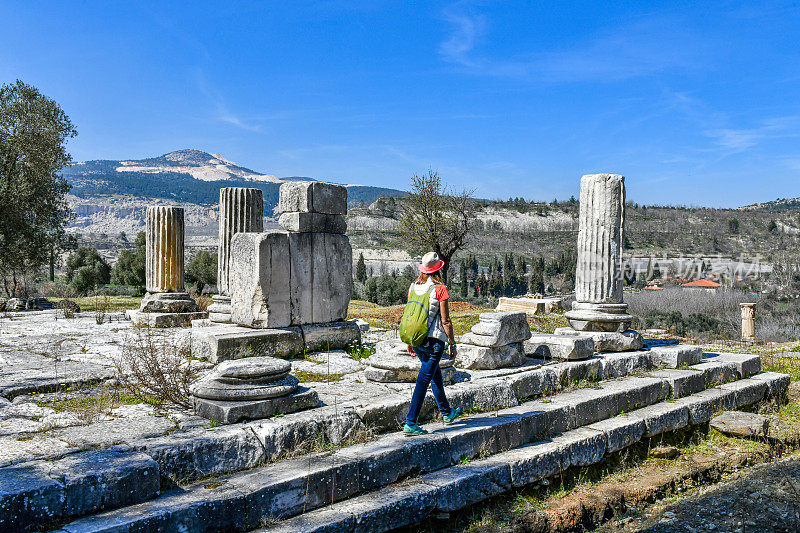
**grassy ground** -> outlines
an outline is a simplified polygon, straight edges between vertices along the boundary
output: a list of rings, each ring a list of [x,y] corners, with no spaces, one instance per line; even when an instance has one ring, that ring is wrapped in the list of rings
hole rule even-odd
[[[393,329],[397,327],[403,314],[404,305],[382,307],[376,304],[358,300],[353,300],[350,304],[348,318],[352,319],[359,318],[366,320],[373,327],[384,329]],[[480,313],[495,311],[493,309],[483,308],[464,302],[453,301],[450,305],[451,320],[453,324],[456,335],[462,335],[468,332],[478,322]],[[528,316],[528,321],[534,331],[545,333],[552,333],[556,328],[568,325],[562,313],[548,313],[550,314]]]
[[[131,309],[138,309],[141,301],[141,297],[127,296],[92,296],[73,298],[70,299],[78,304],[83,312],[99,311],[108,312],[112,312],[123,311]]]

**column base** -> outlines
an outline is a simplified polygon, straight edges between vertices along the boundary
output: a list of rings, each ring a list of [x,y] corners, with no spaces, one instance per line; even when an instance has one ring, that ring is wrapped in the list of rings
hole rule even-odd
[[[231,297],[224,295],[213,295],[212,298],[213,303],[208,307],[209,319],[211,322],[222,323],[231,323],[231,315],[232,311],[231,304]]]
[[[199,416],[213,421],[219,424],[233,424],[241,421],[262,419],[271,417],[277,414],[283,415],[307,409],[312,409],[318,406],[320,402],[316,391],[300,386],[297,391],[289,395],[274,398],[259,400],[228,401],[220,400],[212,400],[194,397],[193,400],[195,413]]]
[[[197,304],[186,292],[154,293],[148,292],[141,301],[140,311],[144,313],[195,313],[199,311]]]
[[[571,327],[576,331],[599,332],[624,332],[630,328],[633,316],[627,313],[628,306],[624,303],[616,304],[601,304],[578,302],[574,302],[571,310],[564,314]]]
[[[153,327],[189,327],[192,323],[192,321],[204,319],[208,315],[204,312],[199,311],[183,313],[155,312],[145,312],[137,310],[128,310],[126,313],[127,318],[132,321],[134,325],[138,326]]]

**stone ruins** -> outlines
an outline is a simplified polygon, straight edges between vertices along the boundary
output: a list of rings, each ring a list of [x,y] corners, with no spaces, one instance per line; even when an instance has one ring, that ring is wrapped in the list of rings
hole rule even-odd
[[[577,299],[566,316],[573,329],[580,331],[624,332],[628,329],[633,317],[627,313],[627,305],[623,301],[622,250],[624,239],[625,197],[624,176],[608,174],[584,175],[581,180],[579,218],[578,252],[575,289]]]
[[[460,338],[456,363],[461,368],[480,370],[521,366],[526,360],[525,352],[522,343],[532,337],[526,314],[522,312],[492,312],[479,315],[479,322],[471,328],[471,331]]]
[[[135,323],[155,327],[188,325],[192,320],[206,317],[204,313],[200,313],[195,302],[184,289],[184,208],[168,206],[149,206],[146,212],[146,262],[145,271],[147,292],[142,301],[139,311],[129,312],[129,318]]]
[[[262,532],[385,531],[415,525],[430,515],[454,512],[501,494],[540,484],[591,465],[640,442],[648,446],[675,432],[705,431],[716,412],[757,408],[764,401],[781,401],[791,381],[788,375],[762,371],[759,355],[703,352],[700,347],[644,339],[631,329],[617,272],[624,227],[624,178],[603,173],[582,178],[577,300],[568,315],[570,326],[550,335],[531,332],[525,312],[485,312],[470,332],[460,338],[458,360],[441,362],[450,403],[472,413],[448,426],[439,421],[432,396],[426,398],[419,418],[430,434],[409,440],[400,435],[419,366],[392,330],[363,332],[377,353],[364,360],[365,351],[340,349],[362,339],[358,325],[345,319],[352,288],[352,250],[344,233],[347,198],[344,187],[322,183],[291,182],[280,186],[280,230],[264,232],[257,219],[260,196],[248,188],[221,192],[220,291],[209,319],[194,319],[189,329],[137,329],[120,320],[98,324],[90,314],[55,320],[54,309],[3,322],[0,340],[0,531],[127,532],[257,531]],[[116,385],[115,363],[120,361],[126,336],[153,335],[153,342],[190,338],[192,360],[202,375],[189,386],[194,408],[138,403],[115,405],[92,417],[78,415],[54,402],[93,399]],[[183,212],[176,208],[150,208],[147,220],[147,296],[132,318],[156,326],[185,325],[199,314],[183,288]],[[765,434],[763,420],[714,421],[723,430]]]
[[[270,417],[278,413],[288,413],[315,407],[320,403],[317,393],[305,387],[300,387],[297,379],[290,375],[291,364],[287,361],[270,357],[253,357],[245,359],[224,362],[218,365],[208,374],[191,385],[191,391],[194,398],[195,411],[199,416],[225,424]]]
[[[263,196],[261,190],[250,188],[229,188],[220,188],[219,217],[217,294],[213,296],[213,303],[209,308],[209,318],[212,322],[231,323],[231,300],[230,283],[231,243],[233,236],[237,233],[259,232],[263,231]]]
[[[554,335],[537,335],[533,340],[537,345],[528,345],[528,353],[548,354],[559,359],[586,359],[594,353],[617,352],[639,350],[644,346],[644,340],[638,332],[629,329],[633,317],[627,313],[627,304],[623,303],[622,247],[624,240],[625,198],[624,176],[611,174],[584,175],[581,180],[579,218],[578,255],[576,273],[576,299],[571,310],[565,314],[571,327],[555,329]],[[586,341],[581,339],[590,339],[595,347],[588,351]]]
[[[261,202],[260,191],[252,189],[233,189],[221,195],[221,215],[238,222],[226,223],[220,227],[219,259],[220,291],[230,295],[230,324],[211,327],[205,322],[195,322],[192,332],[192,351],[214,362],[236,359],[247,356],[289,357],[299,353],[342,348],[361,341],[359,325],[345,320],[352,293],[352,248],[344,232],[346,228],[347,191],[343,186],[319,182],[287,182],[280,186],[278,208],[282,213],[280,219],[283,230],[257,231],[261,227],[253,213]],[[218,320],[227,319],[227,315],[220,315]]]
[[[234,368],[247,373],[248,364],[262,369],[276,363],[273,357],[290,357],[296,354],[344,348],[361,340],[361,333],[357,324],[345,320],[352,292],[352,249],[346,235],[347,190],[343,186],[320,182],[288,182],[280,186],[278,208],[282,230],[262,231],[261,212],[263,204],[260,191],[241,188],[222,189],[220,194],[219,289],[222,295],[212,317],[212,322],[231,322],[231,326],[213,325],[201,321],[194,324],[192,335],[192,352],[215,362],[243,359],[232,367],[225,362],[224,371]],[[255,384],[243,384],[228,396],[227,377],[214,375],[193,389],[196,413],[223,423],[231,423],[243,419],[255,419],[315,406],[313,391],[272,394],[277,390],[265,385],[272,377],[259,376]],[[224,312],[228,294],[230,314]]]

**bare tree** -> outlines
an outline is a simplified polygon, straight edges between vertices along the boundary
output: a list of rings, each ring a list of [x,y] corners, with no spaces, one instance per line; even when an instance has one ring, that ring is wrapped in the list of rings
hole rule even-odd
[[[405,244],[414,251],[420,252],[435,251],[446,264],[442,270],[443,279],[447,281],[447,276],[452,257],[465,246],[475,220],[472,198],[473,191],[464,190],[459,193],[446,188],[437,172],[429,170],[427,174],[413,176],[411,190],[403,202],[403,210],[400,217],[400,227]]]

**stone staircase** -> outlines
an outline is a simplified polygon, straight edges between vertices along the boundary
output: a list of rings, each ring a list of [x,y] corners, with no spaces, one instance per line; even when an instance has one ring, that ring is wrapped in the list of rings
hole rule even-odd
[[[429,435],[407,439],[396,431],[396,418],[405,411],[407,398],[386,398],[366,408],[343,412],[363,422],[381,420],[390,431],[370,442],[263,465],[268,439],[256,441],[266,449],[260,454],[231,440],[264,427],[251,425],[206,430],[189,441],[146,443],[127,449],[86,451],[55,461],[34,461],[0,469],[0,531],[55,530],[63,532],[194,531],[383,531],[416,523],[434,511],[449,512],[556,474],[571,467],[589,465],[640,440],[708,421],[717,410],[742,408],[782,394],[789,385],[788,376],[760,371],[759,356],[727,354],[704,354],[694,347],[670,346],[635,352],[608,354],[587,360],[549,365],[448,387],[452,403],[472,406],[478,412],[449,425],[427,423]],[[325,407],[262,423],[287,439],[289,427],[302,428],[314,423],[324,425]],[[223,475],[202,479],[186,465],[214,459],[220,464],[213,472]],[[164,473],[178,467],[193,481],[164,491]]]

